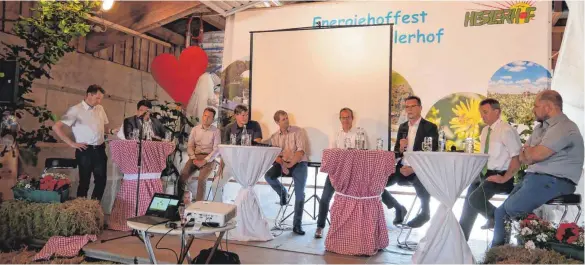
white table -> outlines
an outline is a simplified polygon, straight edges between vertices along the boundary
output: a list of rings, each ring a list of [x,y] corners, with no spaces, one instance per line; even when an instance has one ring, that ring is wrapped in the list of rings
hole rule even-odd
[[[152,264],[157,264],[156,258],[154,252],[150,239],[150,234],[158,234],[177,235],[181,236],[182,251],[179,255],[179,260],[178,264],[182,264],[184,259],[188,257],[188,263],[191,264],[191,260],[189,250],[194,239],[194,236],[207,234],[220,233],[210,254],[205,264],[209,264],[210,260],[217,249],[225,233],[230,230],[236,227],[235,223],[232,221],[225,226],[216,228],[208,227],[203,227],[199,230],[189,227],[185,228],[185,232],[183,235],[183,231],[180,227],[180,222],[178,222],[178,228],[169,232],[170,228],[167,228],[164,223],[157,225],[152,225],[129,221],[127,221],[127,225],[133,229],[136,229],[142,235],[149,258]],[[189,236],[188,241],[184,236]]]
[[[242,187],[238,193],[235,202],[237,209],[236,219],[238,227],[229,233],[229,237],[234,240],[243,241],[267,241],[273,239],[268,222],[265,218],[259,204],[259,200],[257,195],[254,190],[254,186],[259,179],[265,174],[272,165],[278,155],[282,148],[274,147],[244,146],[223,145],[219,145],[219,150],[222,158],[226,165],[227,169],[231,171],[235,179]]]
[[[413,255],[412,262],[416,264],[440,263],[463,264],[471,264],[475,262],[456,217],[452,212],[452,208],[458,197],[467,186],[478,176],[488,159],[488,154],[477,154],[446,152],[405,152],[405,156],[408,160],[418,178],[430,194],[440,202],[439,208],[432,218],[430,226],[425,236],[420,240],[417,250]]]

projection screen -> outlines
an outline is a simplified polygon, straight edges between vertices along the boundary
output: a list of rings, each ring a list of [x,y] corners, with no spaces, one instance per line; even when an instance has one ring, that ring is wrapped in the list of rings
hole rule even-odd
[[[350,107],[354,112],[354,128],[361,127],[366,131],[368,149],[375,149],[377,137],[384,140],[384,149],[388,148],[390,129],[389,123],[391,74],[392,25],[381,25],[377,26],[366,26],[251,32],[250,98],[251,118],[261,124],[265,140],[279,129],[273,118],[274,114],[277,110],[284,110],[289,114],[290,124],[301,127],[305,130],[309,144],[308,157],[311,162],[320,162],[323,150],[327,148],[341,127],[339,112],[342,107]]]

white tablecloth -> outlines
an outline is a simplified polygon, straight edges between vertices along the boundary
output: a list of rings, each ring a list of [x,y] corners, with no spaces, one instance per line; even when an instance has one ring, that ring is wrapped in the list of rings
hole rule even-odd
[[[235,179],[242,187],[237,196],[235,202],[237,209],[237,227],[228,233],[230,239],[241,241],[267,241],[273,239],[268,222],[264,217],[263,213],[259,205],[259,200],[257,195],[254,190],[254,186],[259,179],[265,174],[281,151],[281,148],[273,147],[241,146],[220,145],[219,148],[222,158],[226,165],[226,169],[232,172]]]
[[[475,262],[456,217],[452,212],[452,208],[458,197],[467,186],[478,176],[488,159],[488,154],[476,154],[445,152],[406,152],[405,156],[413,168],[414,172],[430,194],[440,202],[439,208],[432,218],[430,226],[426,234],[419,243],[417,250],[413,256],[412,262],[416,264],[443,264],[447,263],[456,264],[471,264]]]

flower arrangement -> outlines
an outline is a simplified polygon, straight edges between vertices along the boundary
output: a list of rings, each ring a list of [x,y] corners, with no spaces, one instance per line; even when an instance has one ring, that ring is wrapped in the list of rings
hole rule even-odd
[[[584,229],[581,227],[574,223],[562,223],[556,228],[551,222],[544,220],[534,214],[530,214],[521,220],[519,222],[515,227],[518,233],[516,237],[521,244],[527,249],[544,248],[549,248],[549,243],[558,243],[576,246],[582,248],[584,245]]]
[[[66,189],[71,185],[71,181],[65,174],[57,173],[46,173],[41,176],[40,180],[37,180],[25,174],[19,176],[16,185],[13,187],[16,189],[41,190],[50,191],[62,191]]]

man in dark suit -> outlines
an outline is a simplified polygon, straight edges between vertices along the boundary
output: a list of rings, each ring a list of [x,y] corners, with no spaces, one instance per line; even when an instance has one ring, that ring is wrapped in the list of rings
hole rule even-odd
[[[162,124],[158,119],[150,117],[150,112],[152,107],[152,103],[147,100],[142,100],[137,103],[137,111],[136,115],[124,119],[123,127],[124,135],[126,139],[132,139],[131,135],[135,129],[140,129],[139,125],[140,126],[144,123],[145,125],[143,129],[143,139],[145,139],[148,134],[152,134],[152,139],[159,140],[163,139],[165,136],[165,132],[166,130]]]
[[[400,125],[397,135],[397,142],[394,149],[397,158],[401,158],[397,164],[395,173],[388,178],[387,187],[397,183],[411,183],[415,189],[417,195],[421,201],[421,213],[406,224],[406,225],[413,228],[422,227],[430,218],[430,211],[429,207],[430,201],[430,195],[418,179],[409,163],[403,158],[403,153],[407,151],[422,151],[422,147],[425,137],[432,137],[432,151],[438,150],[438,130],[436,125],[422,118],[421,115],[422,108],[420,98],[415,96],[411,96],[405,99],[405,105],[408,121]],[[395,208],[396,216],[393,222],[395,225],[403,222],[406,214],[406,208],[398,203],[398,201],[385,189],[382,198],[383,203],[389,208]]]

